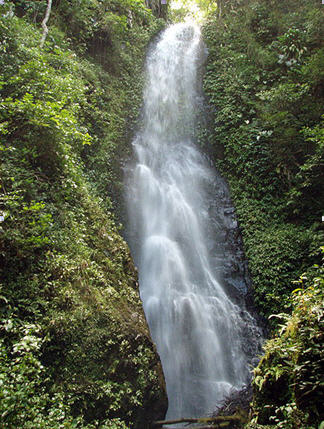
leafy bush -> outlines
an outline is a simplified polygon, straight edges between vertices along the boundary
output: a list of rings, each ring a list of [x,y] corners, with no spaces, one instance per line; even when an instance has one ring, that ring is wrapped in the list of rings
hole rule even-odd
[[[0,411],[2,428],[20,428],[24,429],[33,428],[49,428],[53,429],[70,428],[85,428],[80,418],[76,419],[72,418],[67,400],[62,393],[50,393],[46,385],[49,381],[45,369],[40,360],[40,351],[45,341],[40,336],[40,326],[30,324],[22,325],[14,319],[3,320],[2,330],[8,333],[13,340],[8,348],[8,340],[1,339],[0,346],[0,356],[1,368],[0,383],[1,387],[0,394]]]
[[[273,339],[267,341],[265,345],[265,353],[254,373],[253,385],[255,394],[253,404],[254,417],[253,422],[263,424],[274,424],[276,428],[292,429],[297,428],[316,428],[324,418],[322,405],[324,399],[322,374],[323,376],[324,354],[322,345],[324,338],[324,269],[323,265],[315,270],[307,277],[303,276],[297,283],[299,287],[293,291],[292,297],[293,311],[291,315],[281,314],[274,316],[281,321],[279,332]]]

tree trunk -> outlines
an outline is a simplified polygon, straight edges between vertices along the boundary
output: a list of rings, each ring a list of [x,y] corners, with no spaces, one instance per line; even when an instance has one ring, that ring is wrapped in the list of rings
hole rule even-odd
[[[220,20],[222,13],[222,0],[218,0],[217,3],[217,15]]]
[[[47,7],[44,19],[43,18],[42,24],[43,32],[40,44],[40,48],[43,48],[48,32],[48,30],[47,23],[50,16],[52,4],[52,0],[48,0]]]

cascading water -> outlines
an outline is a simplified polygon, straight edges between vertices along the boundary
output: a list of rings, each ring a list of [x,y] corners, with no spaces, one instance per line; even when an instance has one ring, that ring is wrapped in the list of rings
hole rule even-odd
[[[197,417],[213,411],[215,407],[233,387],[240,388],[249,380],[250,374],[249,364],[257,347],[252,347],[252,352],[246,349],[243,341],[253,343],[253,335],[261,336],[254,320],[244,308],[233,303],[220,283],[215,261],[209,254],[214,239],[209,232],[215,228],[211,225],[208,189],[214,189],[216,181],[215,174],[193,143],[193,136],[199,93],[197,72],[204,50],[200,37],[199,29],[189,24],[177,24],[166,29],[157,44],[148,56],[147,65],[148,82],[144,95],[144,117],[142,129],[133,143],[137,160],[129,176],[128,191],[128,203],[131,235],[130,242],[135,261],[139,270],[140,292],[152,337],[157,346],[165,375],[169,405],[167,418],[179,418],[183,416]]]

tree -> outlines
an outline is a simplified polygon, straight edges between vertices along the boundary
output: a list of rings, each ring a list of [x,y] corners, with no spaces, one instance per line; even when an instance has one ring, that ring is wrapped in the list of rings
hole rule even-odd
[[[167,0],[145,0],[146,7],[152,10],[153,14],[158,17],[166,18],[167,2]]]
[[[43,20],[42,23],[43,32],[40,44],[40,48],[42,48],[45,42],[48,32],[47,22],[48,22],[50,16],[52,4],[52,0],[48,0],[46,12]]]

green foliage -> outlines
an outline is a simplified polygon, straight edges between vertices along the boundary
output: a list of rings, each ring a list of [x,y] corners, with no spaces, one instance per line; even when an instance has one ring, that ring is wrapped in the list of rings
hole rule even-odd
[[[170,0],[170,5],[169,16],[172,22],[181,22],[189,18],[195,20],[196,22],[203,21],[210,12],[217,10],[217,5],[218,1],[208,0]]]
[[[288,196],[289,197],[288,204],[294,212],[296,214],[300,214],[302,210],[306,210],[305,203],[306,202],[311,205],[315,211],[321,210],[321,202],[324,199],[322,183],[323,171],[324,137],[324,131],[323,122],[311,128],[307,126],[300,131],[306,141],[311,146],[311,152],[307,155],[304,163],[300,167],[295,179],[295,184],[290,190]]]
[[[40,360],[42,347],[46,344],[46,339],[40,337],[41,331],[40,326],[28,324],[23,326],[14,319],[8,319],[3,321],[2,329],[10,335],[12,343],[8,346],[8,341],[0,340],[0,361],[1,365],[0,384],[0,407],[1,423],[3,428],[40,429],[94,429],[99,427],[97,423],[87,425],[82,417],[73,418],[71,414],[72,396],[57,392],[51,392],[49,388],[51,381],[48,376],[46,369]],[[118,419],[104,421],[100,424],[100,429],[127,429],[126,425]]]
[[[232,7],[224,7],[222,17],[211,17],[203,30],[209,50],[204,86],[213,110],[213,125],[205,141],[214,151],[215,162],[229,182],[241,227],[254,288],[255,302],[260,313],[266,318],[274,314],[268,322],[273,331],[279,323],[276,336],[265,343],[265,354],[255,371],[253,383],[254,388],[253,417],[247,427],[251,429],[274,428],[295,429],[317,429],[323,418],[323,307],[323,268],[309,269],[310,265],[319,260],[318,248],[323,242],[323,229],[321,223],[324,197],[323,190],[324,173],[323,166],[323,55],[322,38],[324,27],[324,9],[312,1],[283,2],[275,0],[268,2],[259,0]],[[293,281],[306,271],[297,288]]]
[[[278,312],[289,309],[291,304],[289,297],[294,286],[291,280],[292,276],[297,275],[303,269],[307,269],[309,258],[309,244],[311,241],[311,233],[293,225],[274,224],[270,226],[262,227],[256,227],[252,237],[247,236],[249,247],[246,252],[250,263],[250,269],[254,284],[255,292],[255,302],[261,313],[265,317],[269,316],[270,312]]]
[[[323,91],[323,49],[321,36],[324,31],[324,8],[311,0],[289,2],[255,0],[251,2],[224,2],[221,16],[212,15],[202,31],[209,50],[204,81],[204,87],[213,111],[213,123],[204,143],[214,150],[215,163],[229,182],[241,227],[250,269],[253,278],[258,308],[264,316],[282,311],[290,304],[286,299],[292,288],[291,282],[318,259],[315,249],[323,243],[323,232],[321,227],[323,188],[320,184],[324,181],[322,137]]]
[[[156,25],[156,21],[149,10],[145,6],[144,0],[105,0],[101,1],[95,0],[82,0],[81,5],[79,0],[63,0],[54,7],[53,14],[53,19],[64,31],[71,39],[76,49],[80,50],[89,51],[93,54],[100,54],[100,61],[114,68],[114,58],[119,56],[124,45],[129,43],[130,35],[136,30],[137,34],[141,34],[149,33],[151,29],[150,27]]]
[[[0,383],[1,387],[0,394],[0,411],[2,428],[51,428],[51,429],[84,427],[79,419],[74,421],[69,414],[69,408],[64,402],[63,394],[56,393],[51,395],[46,388],[46,373],[42,364],[39,359],[41,349],[43,342],[39,335],[40,327],[36,325],[19,325],[16,320],[8,319],[3,321],[2,329],[6,331],[14,340],[9,348],[3,338],[0,343],[0,356],[1,368]]]
[[[40,32],[39,19],[42,15],[39,2],[9,2],[20,18],[10,13],[1,15],[0,76],[0,116],[1,150],[0,213],[4,219],[0,224],[1,313],[4,323],[1,351],[1,387],[0,425],[9,428],[84,428],[121,429],[146,427],[154,415],[163,414],[166,402],[159,360],[150,338],[138,293],[137,275],[126,244],[119,234],[119,228],[111,211],[111,196],[117,201],[119,196],[110,194],[119,187],[116,177],[127,148],[126,126],[130,126],[137,116],[142,85],[142,65],[145,48],[150,38],[161,26],[139,0],[120,2],[83,1],[84,8],[78,7],[79,1],[53,3],[49,34],[43,50],[39,50]],[[108,31],[112,45],[98,46],[93,52],[92,33]],[[76,13],[68,27],[69,13]],[[91,24],[100,17],[100,27]],[[74,50],[79,39],[83,45]],[[125,23],[131,14],[133,21]],[[102,55],[111,59],[101,61]]]
[[[3,199],[3,205],[9,210],[5,212],[6,218],[6,225],[10,226],[10,223],[13,227],[18,217],[21,223],[19,230],[15,230],[15,234],[8,234],[8,230],[4,231],[3,238],[5,240],[11,240],[11,245],[21,254],[31,255],[37,250],[45,248],[50,241],[50,230],[53,225],[53,221],[51,213],[46,213],[45,204],[40,202],[32,201],[30,205],[25,205],[22,200],[22,198],[15,194],[4,197]]]
[[[254,373],[253,387],[255,392],[253,404],[254,417],[252,422],[262,424],[271,424],[278,428],[293,429],[297,427],[306,429],[317,428],[324,417],[322,405],[324,400],[323,393],[323,382],[322,378],[324,361],[323,343],[324,335],[324,268],[317,266],[308,277],[304,276],[296,283],[299,287],[293,291],[292,296],[293,311],[291,315],[281,314],[274,316],[282,322],[278,334],[272,339],[267,341],[265,345],[265,353]]]

